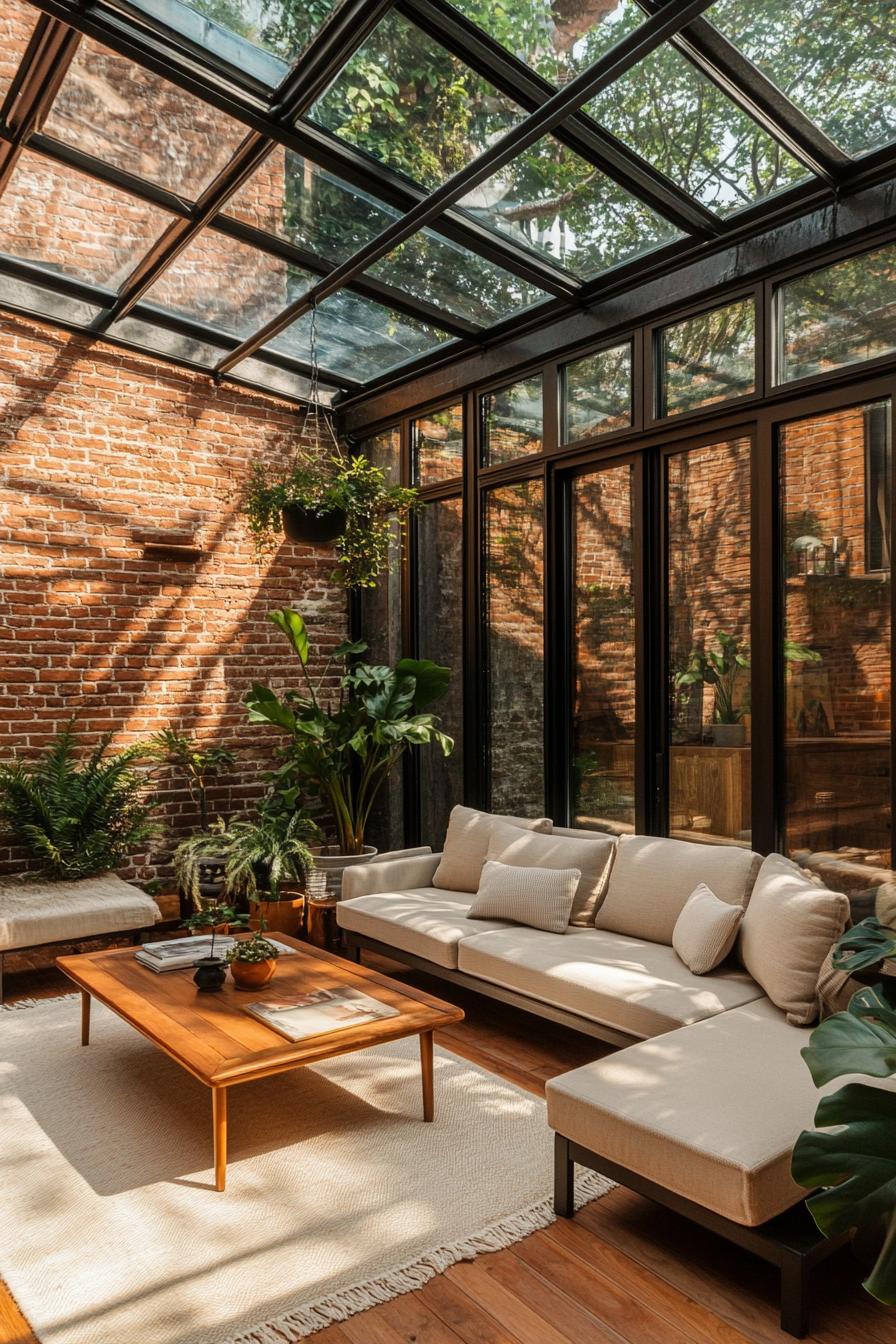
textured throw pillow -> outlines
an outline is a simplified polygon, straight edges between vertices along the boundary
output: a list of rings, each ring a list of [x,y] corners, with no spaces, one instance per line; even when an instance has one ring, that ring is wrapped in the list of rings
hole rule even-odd
[[[511,825],[518,830],[550,832],[552,824],[549,818],[530,819],[486,813],[459,805],[452,808],[441,860],[433,878],[433,885],[438,888],[457,891],[476,892],[479,886],[482,867],[487,857],[493,826],[498,823]]]
[[[473,919],[504,919],[560,935],[565,932],[581,874],[576,868],[555,869],[538,867],[522,867],[489,860],[483,866],[479,890],[467,913],[467,917]]]
[[[732,845],[712,845],[641,835],[625,835],[620,837],[606,896],[594,920],[597,928],[671,946],[673,932],[678,916],[699,883],[705,882],[719,899],[733,905],[745,906],[762,858],[751,850]]]
[[[845,927],[849,914],[849,902],[846,896],[817,886],[803,875],[796,864],[779,854],[771,854],[763,861],[741,926],[738,944],[740,958],[745,968],[793,1025],[807,1025],[815,1021],[819,1011],[817,988],[820,971],[830,949]]]
[[[502,823],[493,826],[487,858],[509,865],[550,869],[578,869],[581,875],[573,904],[569,924],[576,927],[593,927],[595,914],[605,893],[616,845],[611,837],[595,835],[588,839],[524,832]]]
[[[721,901],[705,883],[700,883],[689,898],[676,921],[672,937],[672,946],[681,961],[696,975],[704,975],[719,965],[733,948],[744,913],[743,907]]]

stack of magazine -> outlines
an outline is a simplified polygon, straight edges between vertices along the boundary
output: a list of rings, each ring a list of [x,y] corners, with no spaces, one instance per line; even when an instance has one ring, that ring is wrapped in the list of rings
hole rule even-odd
[[[135,958],[140,964],[158,973],[194,967],[198,960],[212,955],[212,935],[199,935],[179,939],[146,943],[136,951]],[[222,957],[237,940],[232,936],[219,934],[214,937],[214,955]],[[295,950],[270,938],[281,954],[290,954]]]

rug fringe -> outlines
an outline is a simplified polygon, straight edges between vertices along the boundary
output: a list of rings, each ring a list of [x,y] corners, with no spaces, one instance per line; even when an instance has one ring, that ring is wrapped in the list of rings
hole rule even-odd
[[[424,1252],[413,1261],[386,1274],[344,1289],[271,1320],[229,1340],[227,1344],[293,1344],[322,1329],[409,1292],[421,1289],[430,1280],[461,1260],[471,1260],[480,1255],[508,1248],[554,1221],[553,1200],[549,1198],[491,1225],[468,1238]],[[582,1172],[577,1175],[575,1194],[577,1209],[615,1187],[613,1182],[595,1172]]]
[[[39,998],[29,998],[19,999],[13,1002],[0,1004],[0,1011],[14,1011],[38,1007],[42,1005],[79,999],[79,992],[75,992]]]

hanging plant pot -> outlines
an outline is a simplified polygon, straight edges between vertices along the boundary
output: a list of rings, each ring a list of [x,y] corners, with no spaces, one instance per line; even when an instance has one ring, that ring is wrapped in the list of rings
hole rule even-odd
[[[317,545],[332,543],[345,529],[347,520],[345,511],[341,509],[334,509],[323,514],[314,513],[297,504],[289,504],[283,506],[281,515],[284,534],[291,541]]]

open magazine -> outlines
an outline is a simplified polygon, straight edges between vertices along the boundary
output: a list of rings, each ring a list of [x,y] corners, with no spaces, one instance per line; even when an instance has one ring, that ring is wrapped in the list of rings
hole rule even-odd
[[[397,1016],[399,1011],[357,990],[347,988],[336,990],[319,990],[304,994],[248,1004],[243,1009],[291,1041],[296,1042],[315,1036],[362,1025],[376,1020]]]

